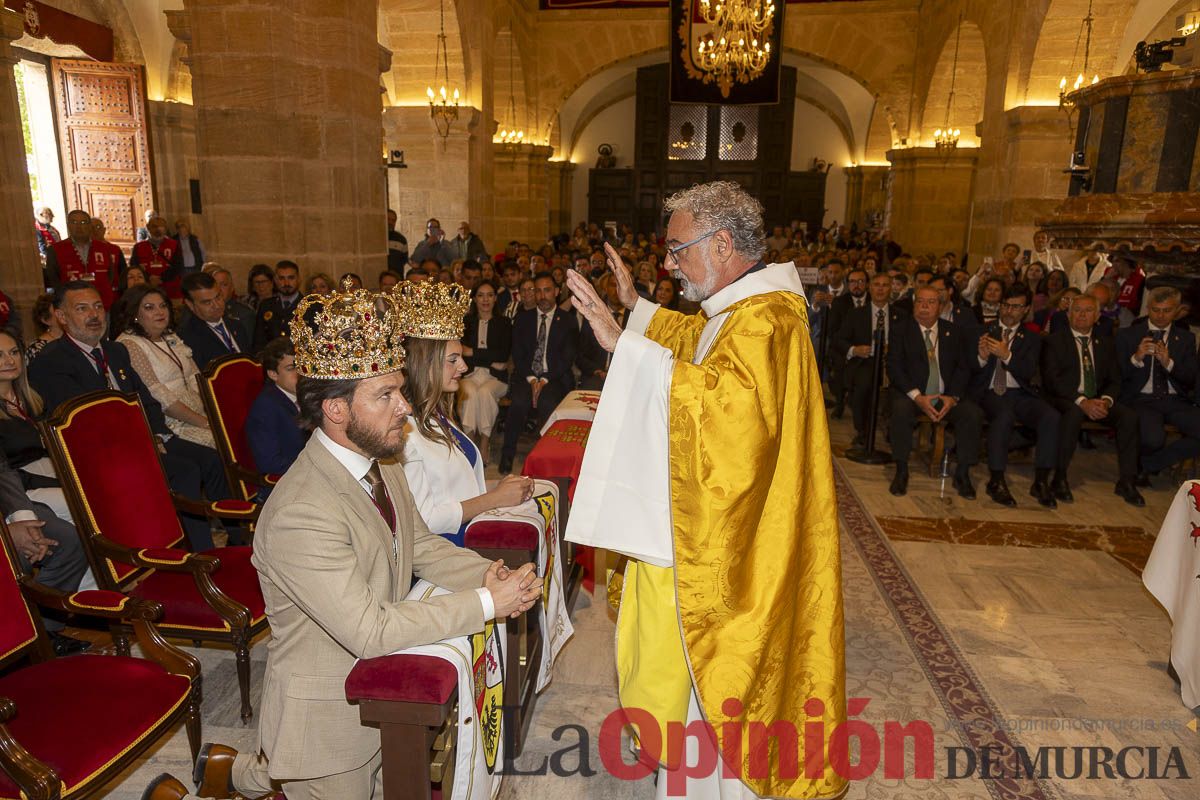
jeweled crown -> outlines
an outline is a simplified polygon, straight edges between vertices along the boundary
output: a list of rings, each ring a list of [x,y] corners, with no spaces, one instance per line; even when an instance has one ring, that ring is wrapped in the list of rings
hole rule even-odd
[[[290,322],[291,336],[295,351],[295,365],[298,372],[305,377],[330,380],[360,379],[394,372],[404,367],[406,354],[402,344],[403,333],[397,300],[390,294],[352,288],[352,281],[348,278],[343,282],[342,291],[327,295],[313,294],[301,299]]]
[[[469,292],[458,284],[445,284],[428,280],[419,282],[406,281],[397,285],[393,291],[399,306],[401,318],[401,326],[405,335],[410,337],[444,341],[461,339],[464,333],[464,318],[470,307],[471,300]]]

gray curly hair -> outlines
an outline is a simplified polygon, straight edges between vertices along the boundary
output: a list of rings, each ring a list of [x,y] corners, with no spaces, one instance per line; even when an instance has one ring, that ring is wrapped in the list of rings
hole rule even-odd
[[[731,234],[735,251],[747,259],[759,260],[766,250],[762,205],[738,184],[730,181],[716,181],[704,184],[698,184],[672,195],[665,201],[664,210],[670,215],[682,210],[692,215],[698,227],[704,230],[727,230]]]

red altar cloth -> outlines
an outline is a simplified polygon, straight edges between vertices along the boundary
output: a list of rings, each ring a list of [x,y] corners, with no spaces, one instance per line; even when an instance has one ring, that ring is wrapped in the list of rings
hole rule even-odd
[[[592,425],[591,421],[563,420],[553,424],[536,443],[525,460],[522,472],[525,476],[545,479],[569,477],[568,498],[572,500],[577,483],[588,436]],[[594,553],[592,548],[576,544],[576,558],[583,569],[583,587],[590,593],[594,588]]]

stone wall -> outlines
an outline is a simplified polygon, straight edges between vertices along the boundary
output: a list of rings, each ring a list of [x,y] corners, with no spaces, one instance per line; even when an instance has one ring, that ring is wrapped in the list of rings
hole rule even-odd
[[[977,151],[970,147],[942,153],[933,148],[907,148],[889,151],[887,155],[892,164],[889,227],[895,240],[912,254],[940,253],[952,251],[962,254],[967,239]]]
[[[195,108],[185,103],[150,100],[147,104],[153,171],[155,209],[172,225],[177,218],[189,218],[194,232],[205,242],[204,217],[200,214],[193,214],[190,192],[190,181],[199,177],[196,147]]]

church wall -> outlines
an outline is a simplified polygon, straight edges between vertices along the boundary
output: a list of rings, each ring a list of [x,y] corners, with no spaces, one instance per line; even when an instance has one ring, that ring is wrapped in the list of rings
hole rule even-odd
[[[148,122],[151,144],[156,211],[167,219],[172,231],[176,218],[189,218],[194,233],[204,242],[204,215],[192,213],[189,181],[198,177],[196,146],[195,110],[190,104],[149,100],[148,105]]]
[[[795,103],[790,165],[791,171],[805,171],[811,168],[813,158],[820,158],[831,165],[826,181],[824,225],[845,219],[846,199],[846,182],[842,168],[851,164],[852,159],[849,147],[840,129],[824,111],[798,98]]]
[[[573,161],[577,164],[571,196],[571,226],[586,219],[592,221],[588,215],[588,171],[594,166],[598,157],[597,149],[602,142],[613,145],[618,168],[629,168],[633,166],[635,139],[635,125],[636,97],[630,96],[617,102],[596,114],[579,135],[573,150]]]

